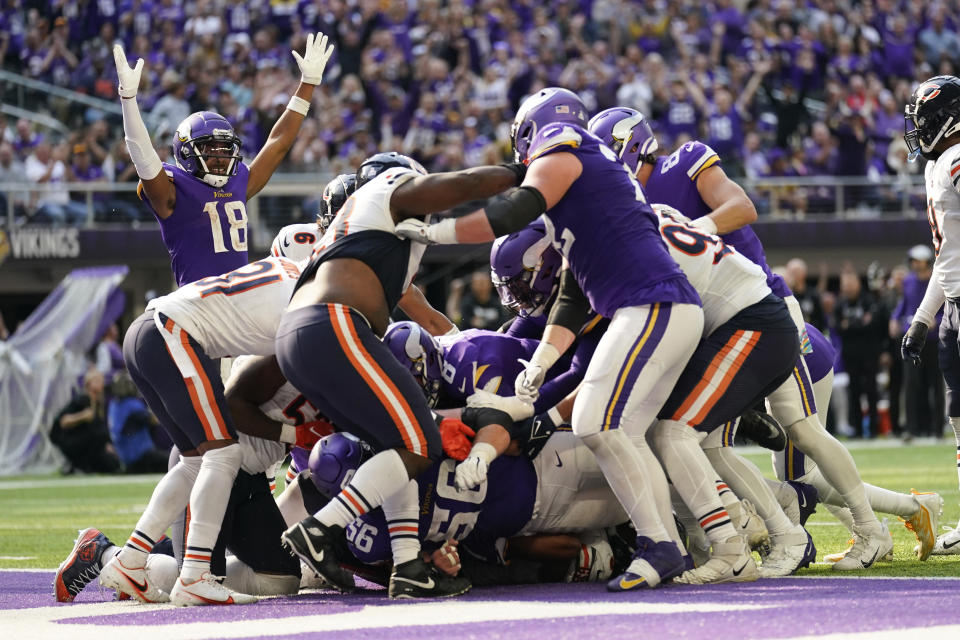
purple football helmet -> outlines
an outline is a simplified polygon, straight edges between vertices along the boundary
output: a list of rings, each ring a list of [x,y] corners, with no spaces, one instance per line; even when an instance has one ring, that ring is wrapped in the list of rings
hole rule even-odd
[[[516,162],[527,162],[530,145],[539,130],[550,123],[565,122],[587,128],[587,108],[579,97],[572,91],[557,87],[549,87],[541,90],[527,98],[520,106],[513,123],[511,131],[511,137]]]
[[[523,229],[497,239],[491,250],[490,259],[492,280],[505,307],[522,317],[536,317],[541,315],[558,287],[562,258],[552,245],[543,222],[538,219]]]
[[[176,164],[182,169],[216,188],[224,186],[231,177],[236,175],[239,164],[242,160],[240,153],[241,143],[232,126],[223,116],[211,111],[200,111],[192,114],[181,122],[174,133],[173,153]],[[227,161],[215,164],[211,160]]]
[[[598,137],[617,154],[622,161],[635,173],[640,162],[655,163],[654,153],[658,150],[658,143],[647,120],[643,114],[636,110],[624,107],[612,107],[597,114],[589,121],[588,130]]]
[[[315,444],[310,454],[308,464],[311,479],[320,492],[329,498],[335,497],[351,479],[359,466],[373,455],[372,449],[364,442],[349,433],[337,432],[324,437]]]
[[[441,351],[433,337],[419,325],[410,321],[392,323],[384,334],[383,341],[400,363],[409,369],[414,378],[423,389],[429,405],[434,408],[438,401],[443,367]]]

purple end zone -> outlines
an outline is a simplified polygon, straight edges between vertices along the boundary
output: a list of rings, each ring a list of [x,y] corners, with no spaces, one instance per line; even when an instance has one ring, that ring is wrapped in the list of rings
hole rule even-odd
[[[498,601],[568,603],[644,602],[654,604],[698,604],[761,605],[764,609],[709,612],[588,615],[566,618],[476,622],[429,625],[359,629],[350,635],[382,639],[388,632],[390,640],[446,638],[462,636],[580,638],[611,634],[634,638],[642,628],[643,636],[688,638],[709,636],[718,640],[728,639],[775,638],[859,631],[910,629],[957,623],[956,611],[960,608],[960,582],[948,579],[875,579],[821,578],[766,580],[746,584],[697,587],[674,586],[648,591],[612,595],[596,584],[538,585],[477,589],[457,601]],[[368,589],[345,595],[321,592],[268,600],[243,607],[204,607],[180,609],[141,607],[131,602],[129,613],[60,619],[66,634],[74,623],[119,625],[166,624],[245,619],[286,618],[293,616],[346,613],[360,610],[363,606],[391,604],[382,589]],[[31,572],[0,572],[0,609],[19,609],[53,605],[52,572]],[[342,636],[343,632],[296,632],[301,640]],[[77,598],[77,602],[95,602],[102,599],[97,589],[92,585]]]

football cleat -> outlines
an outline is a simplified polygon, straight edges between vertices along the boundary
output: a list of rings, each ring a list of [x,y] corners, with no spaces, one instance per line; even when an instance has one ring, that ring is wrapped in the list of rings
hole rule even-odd
[[[730,582],[745,582],[757,580],[761,575],[751,555],[750,550],[742,536],[737,536],[720,543],[714,544],[711,557],[705,564],[692,570],[686,571],[675,579],[675,582],[686,584],[712,584]]]
[[[843,557],[835,562],[833,566],[833,570],[846,571],[870,568],[877,560],[885,560],[888,554],[892,554],[893,548],[893,541],[885,522],[880,524],[879,530],[868,533],[855,530],[854,545],[845,553]]]
[[[686,560],[672,540],[656,542],[646,536],[637,536],[636,550],[633,555],[633,560],[621,575],[611,580],[607,584],[608,591],[618,592],[635,590],[645,588],[653,588],[681,574],[686,566]]]
[[[802,527],[814,512],[819,499],[819,495],[817,489],[812,485],[798,481],[787,481],[786,484],[790,486],[796,493],[799,512],[798,517],[798,522]]]
[[[747,500],[742,500],[738,503],[731,505],[727,510],[731,520],[738,534],[743,536],[751,550],[758,551],[764,555],[770,546],[770,536],[765,524],[758,514],[754,506]]]
[[[768,414],[751,409],[741,415],[736,434],[752,441],[758,445],[773,451],[783,451],[786,447],[788,438],[784,429],[775,418]]]
[[[78,537],[68,557],[60,564],[56,573],[54,584],[56,601],[61,602],[73,602],[74,598],[89,583],[100,574],[100,564],[103,552],[113,544],[101,531],[95,528],[89,528],[78,532]]]
[[[760,577],[781,577],[791,575],[801,568],[807,567],[816,558],[816,548],[808,532],[797,524],[789,533],[771,537],[771,552],[765,557],[759,569]]]
[[[238,593],[226,587],[220,583],[219,579],[209,572],[204,572],[200,578],[192,581],[185,581],[182,577],[178,577],[170,594],[170,603],[180,606],[217,605],[248,604],[257,602],[258,598],[252,595]]]
[[[343,531],[342,527],[324,525],[311,515],[286,530],[281,536],[281,544],[289,552],[302,561],[334,588],[344,592],[353,590],[355,585],[351,574],[340,567],[335,549],[336,539]]]
[[[461,576],[452,577],[441,573],[420,558],[396,565],[391,573],[388,590],[389,598],[394,599],[434,598],[458,596],[469,591],[472,585],[468,578]]]
[[[948,532],[937,537],[932,553],[932,555],[960,555],[960,528],[954,529],[945,526],[944,529]]]
[[[150,583],[145,567],[128,568],[120,562],[119,557],[114,557],[100,570],[99,582],[101,586],[116,590],[118,594],[123,593],[143,603],[164,603],[169,601],[169,595],[154,585]]]
[[[915,550],[919,560],[926,561],[933,551],[936,544],[939,519],[942,512],[943,500],[937,493],[920,493],[910,490],[918,504],[918,509],[909,519],[903,519],[905,527],[915,534],[919,543]]]

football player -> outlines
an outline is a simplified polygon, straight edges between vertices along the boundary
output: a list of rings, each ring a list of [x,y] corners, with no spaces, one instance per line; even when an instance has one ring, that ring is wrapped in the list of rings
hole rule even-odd
[[[310,100],[334,48],[327,45],[327,36],[308,34],[305,55],[292,52],[302,73],[301,80],[284,113],[273,127],[267,142],[248,167],[241,161],[240,141],[230,123],[222,115],[207,111],[193,113],[179,124],[173,136],[174,165],[162,163],[153,146],[136,101],[144,61],[139,58],[132,68],[121,45],[114,45],[113,51],[118,74],[125,137],[130,156],[140,179],[137,192],[158,219],[178,286],[206,277],[228,272],[248,264],[246,201],[261,191],[290,148],[310,107]]]
[[[253,602],[257,598],[233,592],[219,583],[209,567],[232,486],[244,454],[237,444],[237,433],[225,399],[217,358],[272,354],[281,311],[292,292],[300,272],[294,262],[272,256],[218,277],[202,278],[152,302],[128,330],[124,342],[124,359],[128,370],[147,403],[182,455],[159,483],[135,529],[121,551],[100,572],[100,583],[144,602],[171,601],[179,605]],[[144,569],[148,551],[189,502],[191,519],[181,574],[169,595],[150,582]]]
[[[277,359],[286,378],[341,429],[364,438],[378,453],[366,461],[338,495],[314,515],[292,526],[283,536],[284,543],[326,580],[345,589],[353,586],[342,582],[334,545],[340,531],[365,512],[382,505],[390,526],[394,566],[388,594],[395,598],[453,596],[469,590],[469,581],[438,574],[421,560],[419,540],[409,531],[420,506],[414,479],[442,454],[437,420],[410,374],[378,339],[387,328],[390,314],[409,288],[425,248],[398,235],[395,229],[403,219],[426,216],[474,199],[489,197],[517,184],[523,175],[522,166],[484,167],[457,172],[428,175],[418,162],[396,153],[381,153],[366,159],[357,171],[357,189],[341,209],[322,238],[291,299],[276,337]]]
[[[758,239],[747,225],[756,218],[756,210],[740,186],[728,178],[718,165],[719,157],[707,146],[695,141],[687,143],[669,156],[654,157],[657,142],[644,116],[635,110],[617,107],[598,113],[591,121],[591,131],[606,142],[650,193],[652,200],[673,206],[693,218],[693,225],[709,233],[721,233],[724,240],[766,271],[769,288],[787,303],[801,340],[801,353],[810,352],[809,342],[799,305],[782,279],[770,272]],[[844,559],[833,566],[838,570],[851,570],[869,567],[875,559],[889,552],[891,545],[889,534],[870,508],[862,481],[851,456],[844,446],[825,430],[819,420],[812,392],[812,385],[803,359],[798,357],[794,374],[768,398],[771,414],[786,430],[789,436],[812,458],[817,460],[824,475],[837,490],[851,510],[858,530],[858,543]]]
[[[535,401],[544,376],[574,340],[591,308],[611,321],[591,361],[574,408],[572,428],[595,455],[604,475],[627,512],[638,534],[637,554],[626,571],[607,584],[615,591],[654,587],[684,571],[683,553],[667,532],[664,520],[672,517],[667,482],[658,461],[645,443],[644,434],[670,392],[696,345],[688,336],[700,334],[704,323],[699,298],[660,240],[655,220],[641,186],[610,149],[586,131],[588,110],[577,95],[563,88],[546,88],[523,101],[513,122],[512,137],[516,160],[529,166],[520,188],[469,215],[432,225],[421,221],[403,221],[397,231],[420,242],[449,244],[486,242],[520,229],[542,214],[552,243],[565,258],[560,290],[538,348],[514,383],[518,398]]]
[[[947,389],[947,413],[956,438],[958,478],[960,475],[960,344],[957,339],[960,325],[960,269],[957,258],[960,254],[960,172],[956,168],[960,163],[960,77],[943,75],[930,78],[916,88],[905,108],[906,133],[904,137],[913,161],[922,156],[926,160],[925,173],[928,221],[932,232],[935,257],[933,272],[926,293],[902,342],[902,359],[919,363],[928,330],[942,305],[944,309],[939,332],[940,347],[939,359]],[[960,554],[960,522],[956,528],[937,539],[935,554]]]
[[[352,173],[338,175],[327,184],[323,191],[315,224],[305,223],[294,224],[283,227],[274,239],[270,251],[271,255],[287,257],[297,262],[309,257],[313,247],[323,234],[336,214],[356,188],[356,176]]]

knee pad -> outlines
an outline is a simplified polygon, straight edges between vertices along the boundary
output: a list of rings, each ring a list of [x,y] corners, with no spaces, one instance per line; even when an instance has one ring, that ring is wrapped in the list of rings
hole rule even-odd
[[[203,466],[236,476],[243,458],[243,449],[237,444],[232,444],[226,446],[206,451],[201,457]]]

